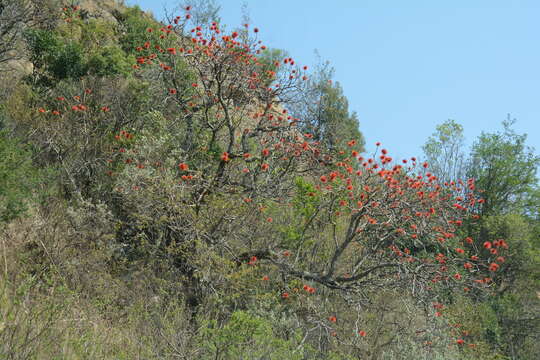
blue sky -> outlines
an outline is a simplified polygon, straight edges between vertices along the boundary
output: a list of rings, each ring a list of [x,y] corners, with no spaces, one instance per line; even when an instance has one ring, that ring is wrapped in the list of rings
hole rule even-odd
[[[464,126],[468,145],[483,131],[491,132],[502,129],[501,123],[509,114],[518,121],[515,126],[517,133],[528,133],[528,144],[540,151],[540,1],[498,0],[459,0],[455,1],[411,0],[337,0],[333,2],[317,0],[217,0],[221,7],[222,22],[229,30],[242,24],[242,4],[247,4],[252,24],[260,29],[260,37],[267,46],[287,50],[298,63],[314,66],[317,60],[314,52],[316,48],[324,60],[329,60],[335,69],[335,80],[340,82],[349,101],[350,110],[359,113],[360,129],[365,134],[368,150],[373,149],[375,141],[380,141],[395,156],[403,157],[421,155],[421,146],[435,129],[435,125],[452,118]],[[143,9],[152,11],[157,18],[162,18],[164,6],[172,9],[178,0],[128,0],[129,4],[139,4]]]

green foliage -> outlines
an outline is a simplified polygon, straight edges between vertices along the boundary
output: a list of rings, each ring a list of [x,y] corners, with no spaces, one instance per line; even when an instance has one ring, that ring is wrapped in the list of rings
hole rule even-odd
[[[437,126],[434,134],[428,138],[427,142],[423,145],[423,151],[429,164],[430,172],[434,174],[442,183],[453,181],[462,180],[465,175],[467,163],[463,152],[464,142],[463,127],[453,120],[448,120]]]
[[[348,102],[339,83],[332,81],[333,71],[328,62],[320,65],[315,74],[311,76],[298,104],[294,105],[293,112],[297,118],[302,119],[302,130],[309,133],[313,134],[315,140],[320,141],[324,147],[334,150],[342,150],[346,148],[346,142],[354,139],[362,152],[365,141],[359,129],[359,122],[356,112],[349,113]]]
[[[473,147],[471,155],[471,164],[468,175],[476,179],[476,187],[482,191],[479,195],[486,200],[482,210],[483,215],[498,214],[512,212],[522,212],[524,203],[529,200],[537,182],[536,174],[540,161],[540,157],[534,154],[533,150],[525,145],[526,135],[519,135],[511,128],[513,121],[503,121],[504,131],[496,133],[483,133]]]
[[[87,64],[89,72],[100,76],[122,75],[127,76],[131,70],[131,66],[134,62],[134,59],[127,57],[125,53],[117,46],[106,46],[90,57]]]
[[[56,32],[49,30],[30,29],[24,34],[31,54],[30,59],[37,68],[47,72],[53,79],[59,80],[69,78],[78,78],[86,74],[87,68],[84,60],[83,49],[81,45],[74,41],[70,40],[64,41]]]
[[[237,311],[232,313],[230,320],[222,326],[218,325],[217,321],[209,321],[208,324],[204,325],[201,334],[203,340],[202,347],[204,352],[203,359],[229,359],[252,358],[281,359],[303,359],[304,357],[297,345],[301,339],[296,334],[292,336],[290,340],[285,340],[277,336],[272,329],[272,324],[263,318],[255,317],[243,311]]]
[[[6,223],[16,218],[22,214],[27,210],[28,203],[38,179],[38,170],[32,166],[32,152],[26,147],[10,136],[5,129],[0,132],[0,223]]]

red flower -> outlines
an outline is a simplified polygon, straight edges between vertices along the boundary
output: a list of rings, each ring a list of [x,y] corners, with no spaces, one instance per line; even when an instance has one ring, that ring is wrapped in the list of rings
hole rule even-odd
[[[492,246],[491,242],[487,241],[486,242],[485,241],[483,245],[485,247],[483,248],[490,249]]]
[[[366,332],[362,330],[358,332],[359,336],[364,337],[366,336]]]
[[[171,89],[173,88],[169,89],[169,93],[172,94],[176,94],[177,92],[177,90],[175,89]]]
[[[497,271],[499,269],[499,265],[496,263],[491,263],[489,266],[489,270],[493,272]]]
[[[231,36],[233,37],[231,38],[234,38],[238,37],[238,32],[233,32]]]
[[[456,248],[455,251],[460,254],[463,254],[464,252],[464,250],[460,248]]]
[[[457,280],[461,280],[462,277],[461,274],[457,273],[454,275],[454,278]]]
[[[289,293],[285,292],[284,293],[283,292],[281,296],[283,299],[287,299],[289,297]]]
[[[228,162],[230,160],[228,152],[224,152],[221,156],[221,160],[225,162]]]
[[[262,280],[264,281],[268,281],[269,280],[269,276],[265,275],[266,276],[263,276]]]
[[[257,33],[259,32],[259,29],[258,28],[254,28],[254,32]]]
[[[463,339],[457,339],[456,342],[458,345],[463,345],[465,343]]]
[[[335,316],[332,316],[328,318],[329,321],[335,323],[336,323],[337,319]]]
[[[189,168],[188,164],[182,163],[180,164],[179,165],[180,170],[185,171],[187,171]]]
[[[320,177],[320,181],[324,183],[328,182],[327,181],[327,177],[323,175],[323,176]]]
[[[263,149],[261,153],[262,153],[262,155],[266,157],[267,156],[269,156],[270,152],[268,149]]]
[[[270,166],[266,163],[262,164],[261,167],[262,171],[267,171],[269,167]]]

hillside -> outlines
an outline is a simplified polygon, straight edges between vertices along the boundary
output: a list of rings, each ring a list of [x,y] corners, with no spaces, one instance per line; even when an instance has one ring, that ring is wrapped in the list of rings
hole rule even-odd
[[[54,0],[3,0],[0,9],[0,29],[0,151],[0,218],[2,246],[0,260],[0,359],[531,359],[538,350],[538,274],[539,195],[536,171],[540,159],[524,147],[525,139],[514,133],[509,122],[504,134],[484,134],[471,157],[476,167],[464,170],[461,177],[450,180],[437,150],[448,146],[448,137],[431,138],[426,159],[396,159],[379,143],[375,154],[364,154],[364,140],[355,114],[349,112],[347,99],[327,68],[309,69],[281,51],[267,48],[252,24],[224,33],[219,22],[198,23],[206,15],[188,5],[163,25],[143,10],[110,0],[89,0],[67,5]]]

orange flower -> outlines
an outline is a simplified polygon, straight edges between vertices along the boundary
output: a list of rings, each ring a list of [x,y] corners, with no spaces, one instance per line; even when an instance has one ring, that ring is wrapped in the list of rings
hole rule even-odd
[[[228,162],[230,160],[228,152],[223,152],[223,154],[221,156],[221,160],[225,162]]]
[[[497,271],[499,269],[499,265],[496,263],[491,263],[489,266],[489,270],[493,272]]]
[[[265,275],[266,276],[263,276],[262,280],[264,281],[268,281],[269,280],[269,276]]]
[[[262,171],[267,171],[269,167],[270,166],[266,163],[262,164],[261,167]]]
[[[332,316],[328,318],[329,321],[335,323],[336,323],[337,319],[335,316]]]
[[[189,168],[188,164],[182,163],[180,164],[179,165],[180,170],[185,171],[187,171]]]
[[[284,293],[283,292],[281,296],[283,299],[287,299],[289,297],[289,293],[285,292]]]

